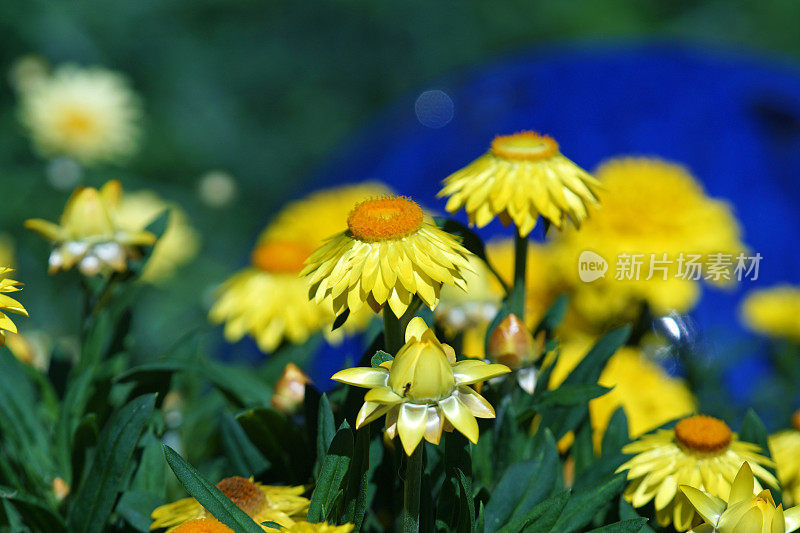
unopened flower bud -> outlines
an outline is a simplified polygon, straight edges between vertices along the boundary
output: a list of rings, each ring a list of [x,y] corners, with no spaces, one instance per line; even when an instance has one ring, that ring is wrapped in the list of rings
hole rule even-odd
[[[271,403],[274,408],[285,413],[292,413],[301,405],[304,399],[306,384],[311,381],[308,377],[298,366],[293,363],[288,363],[276,384]]]
[[[798,410],[798,411],[794,413],[792,420],[794,426],[799,432],[800,430],[800,410]]]
[[[406,344],[394,359],[388,380],[388,385],[400,396],[416,401],[434,401],[447,396],[451,393],[455,385],[454,374],[443,345],[429,340],[421,340]]]
[[[56,477],[51,483],[52,490],[55,496],[58,501],[61,501],[65,498],[70,494],[70,488],[68,484],[60,477]]]
[[[511,313],[502,320],[492,332],[488,342],[488,351],[487,355],[490,360],[506,365],[513,369],[517,369],[536,360],[541,354],[543,346],[543,335],[535,339],[525,325],[515,314]]]

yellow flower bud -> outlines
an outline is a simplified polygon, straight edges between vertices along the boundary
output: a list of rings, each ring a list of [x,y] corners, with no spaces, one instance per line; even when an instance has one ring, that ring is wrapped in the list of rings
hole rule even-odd
[[[542,352],[544,339],[543,333],[535,339],[525,325],[515,314],[511,313],[503,319],[491,333],[488,343],[488,356],[490,360],[506,365],[513,369],[519,368],[538,359]]]
[[[388,380],[388,385],[396,394],[416,402],[436,401],[449,395],[455,387],[454,373],[450,362],[441,344],[432,336],[421,340],[413,339],[403,347],[393,361]]]
[[[276,383],[274,393],[271,399],[271,403],[274,408],[285,413],[292,413],[303,403],[305,392],[305,385],[311,381],[295,363],[288,363],[284,369],[280,377]]]
[[[57,500],[60,502],[70,494],[70,487],[61,477],[57,477],[52,481],[51,485],[54,494]]]

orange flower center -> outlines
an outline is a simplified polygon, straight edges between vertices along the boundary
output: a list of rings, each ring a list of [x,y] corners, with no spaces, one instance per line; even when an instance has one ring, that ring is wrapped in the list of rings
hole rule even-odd
[[[236,476],[223,479],[217,484],[217,488],[225,494],[228,498],[248,515],[253,517],[263,510],[267,504],[265,495],[255,483],[243,477]]]
[[[549,136],[543,135],[530,131],[525,131],[511,135],[495,137],[491,145],[491,153],[502,158],[516,160],[537,160],[550,158],[558,152],[558,145],[556,141]]]
[[[800,430],[800,410],[799,410],[793,414],[792,421],[794,426],[799,432]]]
[[[302,243],[287,241],[267,241],[257,245],[252,254],[252,264],[256,267],[262,270],[275,273],[296,273],[302,270],[305,260],[309,257],[311,250],[308,246]]]
[[[729,427],[721,420],[705,415],[695,415],[681,420],[675,427],[675,438],[682,445],[692,450],[702,452],[717,452],[727,448],[732,439],[732,433]]]
[[[173,529],[171,533],[233,533],[233,530],[217,520],[210,518],[201,518],[191,520],[180,525]]]
[[[348,228],[353,235],[360,240],[367,241],[379,241],[403,238],[415,232],[421,228],[423,221],[423,212],[419,205],[407,198],[396,196],[386,196],[379,198],[371,199],[357,204],[348,217]]]

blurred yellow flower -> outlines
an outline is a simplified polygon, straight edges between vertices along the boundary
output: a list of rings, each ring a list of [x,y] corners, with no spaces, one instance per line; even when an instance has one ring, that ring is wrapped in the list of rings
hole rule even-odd
[[[594,444],[598,450],[613,412],[622,407],[627,417],[630,438],[635,438],[668,422],[695,412],[697,407],[695,398],[683,380],[669,375],[660,365],[646,357],[640,348],[624,346],[611,357],[601,374],[599,384],[613,389],[599,398],[592,400],[589,404]],[[587,336],[576,336],[564,341],[561,345],[560,356],[551,375],[550,388],[558,386],[582,359],[592,346],[592,338]]]
[[[303,522],[296,522],[294,525],[282,530],[288,533],[313,533],[317,532],[326,533],[350,533],[354,528],[354,524],[344,524],[339,526],[331,525],[326,522],[315,523]]]
[[[567,215],[577,227],[588,215],[587,206],[598,206],[596,191],[599,182],[559,152],[558,144],[552,138],[532,132],[522,132],[516,134],[496,137],[492,142],[490,150],[466,167],[445,178],[443,188],[437,196],[449,196],[445,209],[453,214],[464,207],[472,224],[483,227],[497,215],[506,224],[514,222],[521,236],[527,236],[535,225],[540,214],[558,227],[562,227]]]
[[[17,333],[16,326],[7,313],[11,313],[27,316],[29,315],[21,303],[7,295],[21,290],[21,283],[7,277],[13,270],[7,267],[0,266],[0,346],[5,346],[5,332]]]
[[[750,291],[743,300],[740,310],[743,322],[753,331],[772,337],[788,339],[794,341],[800,341],[800,287],[788,285],[781,285],[767,289]]]
[[[394,360],[385,362],[375,368],[361,367],[345,369],[335,374],[332,379],[349,385],[371,389],[365,394],[365,402],[358,414],[356,424],[358,429],[386,414],[386,434],[391,439],[399,435],[406,454],[410,456],[423,439],[438,445],[443,430],[451,431],[455,428],[473,443],[477,442],[479,433],[476,418],[494,418],[495,412],[491,405],[469,386],[509,372],[507,366],[471,359],[457,362],[452,347],[439,342],[434,333],[420,317],[414,317],[409,323],[405,333],[406,344],[401,348]]]
[[[117,220],[117,213],[122,197],[122,186],[118,180],[110,180],[99,190],[89,187],[83,187],[76,189],[67,202],[58,224],[41,219],[30,219],[25,222],[25,227],[34,231],[55,245],[49,259],[49,269],[51,273],[61,270],[68,270],[77,264],[79,269],[84,275],[89,276],[110,271],[123,272],[128,268],[128,260],[138,258],[141,254],[141,247],[154,245],[157,237],[142,228],[128,229],[121,227]]]
[[[275,384],[273,394],[271,398],[271,405],[276,409],[285,413],[293,413],[302,404],[305,397],[305,390],[306,386],[310,381],[309,377],[296,365],[290,362],[285,367],[279,379]]]
[[[322,244],[331,234],[344,228],[346,218],[353,204],[367,196],[388,193],[387,187],[377,183],[366,183],[323,190],[285,206],[262,233],[251,257],[251,266],[236,273],[221,286],[217,294],[217,299],[209,313],[209,319],[215,323],[225,323],[225,337],[230,342],[236,342],[245,335],[252,335],[263,352],[271,352],[285,340],[294,343],[303,343],[314,333],[321,331],[330,342],[338,342],[345,332],[352,332],[364,328],[373,316],[368,309],[352,314],[343,328],[331,332],[335,317],[330,301],[318,304],[309,300],[307,283],[300,273],[311,252]]]
[[[166,229],[154,246],[140,279],[147,282],[160,282],[172,276],[177,268],[188,263],[197,255],[200,245],[200,235],[192,226],[184,210],[176,204],[164,200],[155,193],[150,191],[124,192],[114,214],[117,227],[129,233],[136,233],[144,230],[165,211],[169,211]]]
[[[171,529],[172,533],[234,533],[233,530],[224,524],[213,518],[197,518],[183,523],[175,528]]]
[[[443,231],[425,219],[422,209],[407,197],[385,196],[364,201],[356,205],[347,217],[348,229],[330,239],[310,256],[302,273],[308,279],[309,295],[318,305],[330,298],[337,316],[348,308],[351,313],[359,311],[366,302],[377,313],[387,303],[396,317],[402,316],[416,294],[431,310],[438,304],[442,284],[454,285],[466,290],[464,271],[471,270],[469,258],[472,254],[462,246],[455,237]]]
[[[304,486],[288,487],[263,485],[246,478],[235,476],[224,479],[217,484],[218,488],[251,518],[260,524],[267,521],[273,521],[285,527],[291,527],[296,521],[304,518],[308,510],[309,500],[301,495],[305,490]],[[202,506],[193,498],[186,498],[156,508],[151,515],[153,522],[150,529],[167,528],[166,533],[176,533],[179,525],[200,518],[212,518]],[[199,528],[203,524],[197,524]],[[270,531],[265,527],[265,531]]]
[[[782,505],[776,506],[770,491],[765,489],[756,494],[755,488],[758,484],[753,475],[749,462],[744,462],[739,469],[733,482],[726,500],[690,485],[681,485],[680,489],[705,522],[691,530],[695,533],[790,533],[800,528],[800,506],[784,510]]]
[[[15,257],[14,244],[13,238],[8,233],[0,233],[0,264],[10,268],[14,268],[16,259]]]
[[[598,168],[596,175],[605,190],[599,193],[604,207],[589,218],[580,231],[567,231],[555,237],[562,249],[560,271],[566,275],[568,285],[573,288],[571,304],[582,317],[592,324],[599,325],[632,318],[644,301],[657,315],[672,311],[685,312],[695,305],[700,291],[692,263],[702,268],[701,277],[711,275],[709,265],[714,262],[714,254],[724,254],[717,263],[723,266],[727,276],[732,277],[738,254],[744,252],[745,247],[740,240],[740,228],[730,205],[726,202],[708,197],[697,180],[682,166],[657,159],[637,158],[610,159]],[[609,263],[609,270],[603,277],[591,282],[583,282],[579,279],[578,260],[584,251],[594,251]],[[721,275],[713,274],[710,281],[720,284],[731,283]]]
[[[745,461],[749,462],[760,480],[774,487],[778,487],[778,480],[763,467],[775,464],[760,452],[760,448],[755,444],[739,441],[737,437],[723,421],[706,415],[695,415],[683,419],[671,430],[659,430],[625,446],[622,452],[636,455],[620,467],[617,472],[628,470],[628,484],[623,497],[638,509],[653,500],[658,524],[663,527],[672,523],[677,531],[686,531],[691,527],[695,517],[695,511],[688,499],[679,489],[679,485],[687,485],[706,491],[717,498],[726,497],[729,493],[737,471]],[[755,480],[755,486],[761,491],[760,483]]]
[[[779,432],[769,437],[769,447],[777,467],[777,475],[782,484],[784,501],[788,504],[800,505],[800,410],[793,415],[793,428]]]
[[[37,80],[33,83],[22,85],[20,118],[24,126],[28,129],[37,151],[46,156],[63,155],[77,160],[85,164],[118,160],[134,153],[137,147],[141,110],[139,101],[124,76],[98,67],[84,68],[73,65],[66,65],[58,68],[50,75]]]

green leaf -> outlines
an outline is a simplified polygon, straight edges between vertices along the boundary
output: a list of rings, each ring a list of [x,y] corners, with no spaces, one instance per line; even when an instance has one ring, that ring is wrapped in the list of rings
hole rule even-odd
[[[547,310],[534,331],[534,335],[542,331],[546,331],[548,338],[552,333],[562,322],[568,308],[569,298],[566,294],[562,294],[556,298],[556,299]]]
[[[336,316],[334,321],[332,325],[331,331],[334,331],[338,329],[343,326],[349,316],[350,312],[350,308],[346,308],[343,312]]]
[[[152,416],[155,400],[155,395],[147,395],[134,399],[116,412],[102,430],[93,457],[91,465],[74,498],[67,517],[70,532],[78,533],[99,533],[103,531],[122,487],[122,482],[140,436]]]
[[[575,490],[552,530],[562,533],[567,533],[580,530],[590,522],[596,513],[622,491],[626,481],[627,474],[623,472],[609,479],[605,477],[601,482],[581,490]]]
[[[369,450],[370,444],[371,426],[368,425],[356,431],[355,447],[351,466],[346,479],[346,489],[344,497],[344,510],[340,521],[355,524],[354,530],[359,531],[367,510],[368,484],[370,471]]]
[[[382,363],[394,360],[393,356],[382,350],[378,350],[371,358],[371,367],[379,367]]]
[[[331,519],[333,503],[338,493],[343,490],[343,481],[350,467],[354,451],[353,433],[345,420],[335,435],[325,457],[315,489],[312,495],[307,516],[308,521],[314,523]]]
[[[215,518],[238,532],[245,533],[263,533],[263,529],[214,485],[202,478],[195,468],[186,461],[176,452],[168,446],[164,445],[164,451],[167,462],[188,493],[193,497]]]
[[[33,496],[16,489],[8,487],[0,486],[0,500],[4,505],[8,503],[13,507],[15,511],[28,527],[35,527],[33,531],[60,532],[67,532],[66,525],[60,515],[45,502]]]
[[[619,507],[618,511],[619,517],[622,521],[642,518],[632,506],[631,504],[627,502],[624,498],[619,498]],[[645,524],[638,531],[641,533],[655,533],[654,529]]]
[[[320,399],[318,410],[317,423],[317,440],[316,444],[317,454],[314,470],[314,474],[318,477],[320,469],[324,460],[327,451],[333,439],[336,432],[335,420],[327,394],[323,394]]]
[[[538,504],[527,512],[510,522],[499,531],[505,533],[514,533],[520,531],[542,533],[553,531],[552,528],[569,500],[570,495],[570,491],[566,490],[559,493]]]
[[[582,384],[565,384],[553,390],[546,391],[542,393],[537,401],[536,405],[537,411],[545,407],[557,406],[568,407],[584,404],[589,401],[605,394],[612,389],[596,384]]]
[[[740,440],[752,443],[757,445],[761,448],[760,453],[765,456],[771,458],[770,450],[768,444],[768,433],[766,428],[760,418],[753,409],[749,409],[744,418],[739,435]],[[777,504],[782,501],[782,490],[768,486]],[[776,475],[775,469],[771,467],[765,467],[771,474]]]
[[[262,525],[269,528],[274,529],[280,530],[284,528],[282,526],[276,522],[272,521],[267,521],[262,523]]]
[[[143,490],[132,490],[124,492],[117,505],[115,511],[133,528],[143,533],[149,532],[152,521],[151,512],[164,501],[164,498],[158,496],[151,492]],[[163,462],[163,451],[159,448],[162,464]]]
[[[601,447],[602,455],[607,455],[620,453],[622,448],[630,441],[627,418],[623,408],[619,407],[612,415],[603,437]]]
[[[550,432],[545,429],[539,436],[540,440],[531,460],[520,462],[509,466],[496,486],[486,507],[486,532],[489,533],[500,530],[503,525],[510,523],[526,515],[531,509],[544,500],[552,493],[559,475],[560,464],[559,457],[555,442]]]
[[[635,533],[641,530],[647,523],[647,518],[637,518],[622,521],[607,525],[592,530],[588,533]]]
[[[475,528],[475,511],[474,500],[472,494],[472,481],[459,469],[455,469],[456,475],[458,480],[460,491],[461,508],[462,514],[458,530],[466,533],[470,533]]]
[[[236,416],[237,420],[250,440],[264,457],[269,461],[278,478],[291,483],[304,483],[310,474],[311,464],[307,443],[294,423],[283,414],[268,408],[250,409]]]
[[[242,428],[229,413],[223,413],[221,420],[220,432],[223,450],[237,473],[244,477],[257,476],[265,471],[270,467],[270,463],[251,442]]]

